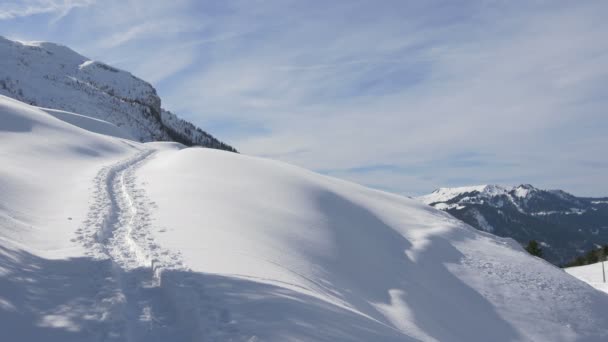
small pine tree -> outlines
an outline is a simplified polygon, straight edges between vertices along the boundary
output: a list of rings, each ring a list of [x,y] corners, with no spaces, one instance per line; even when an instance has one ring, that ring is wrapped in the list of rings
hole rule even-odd
[[[539,257],[542,257],[542,250],[539,245],[539,243],[535,240],[531,240],[525,248],[527,252],[531,254],[532,255]]]
[[[591,264],[595,263],[599,261],[599,254],[597,251],[593,250],[592,250],[588,252],[585,257],[586,259],[586,264]]]
[[[599,261],[606,261],[606,257],[608,256],[608,245],[604,245],[604,246],[599,248],[597,252],[598,260]]]
[[[593,249],[582,255],[578,256],[574,259],[568,263],[563,266],[567,267],[580,266],[596,263],[600,261],[606,261],[608,257],[608,245],[603,245],[605,246],[595,249]]]
[[[586,261],[584,257],[582,256],[578,256],[572,264],[572,266],[581,266],[586,264]]]

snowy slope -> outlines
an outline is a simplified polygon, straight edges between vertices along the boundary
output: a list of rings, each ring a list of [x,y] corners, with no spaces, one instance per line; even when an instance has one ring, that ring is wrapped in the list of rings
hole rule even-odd
[[[122,159],[137,149],[136,144],[127,140],[117,139],[83,130],[78,127],[59,120],[39,109],[0,95],[0,166],[0,222],[2,226],[0,239],[13,245],[26,247],[29,252],[35,251],[42,255],[65,255],[82,255],[82,245],[70,241],[79,222],[87,212],[91,181],[103,165]]]
[[[0,95],[0,199],[0,327],[3,341],[78,341],[95,340],[92,335],[110,331],[111,324],[103,322],[111,292],[104,296],[103,289],[110,288],[106,276],[110,272],[101,272],[104,268],[109,270],[108,262],[91,262],[89,248],[79,240],[77,232],[87,218],[92,181],[104,166],[127,158],[141,148],[131,141],[100,135],[59,120],[41,110]]]
[[[176,143],[135,143],[129,140],[95,133],[60,120],[43,110],[0,96],[0,235],[0,327],[4,340],[17,341],[493,341],[601,341],[608,338],[608,297],[542,260],[528,256],[515,242],[481,233],[442,212],[413,200],[361,187],[278,162],[203,148],[188,148]]]
[[[595,288],[602,291],[608,293],[608,284],[604,279],[604,272],[606,272],[605,277],[608,282],[608,263],[604,263],[604,269],[601,262],[588,265],[573,267],[566,268],[565,271],[570,274],[589,284]]]
[[[76,113],[109,122],[124,129],[129,135],[140,141],[176,141],[189,145],[198,145],[235,151],[232,147],[226,145],[200,129],[174,115],[167,115],[161,107],[161,100],[152,85],[126,72],[97,61],[93,61],[64,46],[46,42],[19,42],[6,39],[0,36],[0,94],[8,96],[30,104]]]
[[[515,242],[480,233],[445,214],[412,200],[368,189],[277,162],[202,149],[184,149],[158,153],[137,171],[140,186],[157,206],[152,215],[156,219],[152,227],[155,239],[162,242],[168,250],[180,252],[182,265],[198,274],[205,287],[202,303],[210,302],[228,317],[225,324],[236,331],[229,336],[249,337],[254,335],[261,340],[361,340],[365,341],[414,339],[450,341],[546,340],[559,341],[583,339],[600,340],[607,337],[605,312],[608,299],[554,267],[523,252]]]
[[[109,122],[78,114],[73,113],[66,111],[37,107],[40,109],[60,120],[89,131],[92,132],[125,139],[134,140],[133,136],[123,129]]]

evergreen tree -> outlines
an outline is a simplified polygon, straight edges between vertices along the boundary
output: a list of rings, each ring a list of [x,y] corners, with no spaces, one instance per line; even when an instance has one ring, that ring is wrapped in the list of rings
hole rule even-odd
[[[565,264],[564,267],[569,267],[586,265],[596,263],[600,261],[606,261],[608,257],[608,245],[604,245],[604,246],[596,249],[592,249],[583,255],[577,257],[568,263]]]
[[[531,240],[525,248],[530,254],[538,257],[542,257],[542,250],[539,245],[539,243],[535,240]]]
[[[599,261],[606,261],[606,260],[608,256],[608,245],[604,245],[604,246],[599,248],[598,251],[598,257]]]
[[[586,264],[591,264],[595,263],[599,261],[599,256],[597,252],[593,250],[590,250],[586,255]]]

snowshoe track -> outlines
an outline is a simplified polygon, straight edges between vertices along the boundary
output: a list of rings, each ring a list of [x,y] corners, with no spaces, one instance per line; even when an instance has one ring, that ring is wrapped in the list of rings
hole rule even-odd
[[[155,242],[151,234],[152,222],[150,210],[155,208],[155,204],[150,201],[143,190],[137,186],[135,170],[154,154],[154,150],[144,150],[131,157],[100,170],[96,177],[92,203],[83,226],[77,232],[77,239],[86,247],[88,255],[96,259],[108,260],[108,269],[101,271],[111,285],[104,287],[97,296],[98,307],[106,313],[101,316],[110,329],[98,340],[107,341],[240,341],[235,324],[229,319],[230,313],[205,294],[205,287],[183,263],[180,255],[164,249]]]
[[[107,167],[102,168],[95,179],[95,185],[93,201],[83,227],[77,231],[78,239],[85,245],[90,256],[101,259],[110,259],[127,271],[139,267],[152,267],[157,270],[163,267],[170,267],[177,268],[181,267],[181,260],[177,254],[161,250],[150,234],[150,215],[149,208],[155,206],[148,201],[144,191],[136,187],[134,172],[140,164],[153,154],[154,150],[144,150],[129,158]]]

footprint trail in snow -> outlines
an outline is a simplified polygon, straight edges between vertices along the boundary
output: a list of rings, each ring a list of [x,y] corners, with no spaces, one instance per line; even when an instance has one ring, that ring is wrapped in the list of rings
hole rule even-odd
[[[214,304],[213,300],[205,296],[204,285],[184,266],[179,254],[161,248],[154,240],[151,234],[151,210],[156,206],[148,200],[143,189],[137,187],[135,173],[138,167],[154,154],[154,150],[144,150],[129,158],[101,170],[95,179],[93,202],[84,226],[78,230],[78,238],[85,246],[91,257],[110,261],[106,277],[111,285],[100,290],[98,301],[100,308],[105,311],[102,316],[110,328],[102,334],[102,341],[164,341],[239,340],[234,322],[230,321],[228,312]]]

